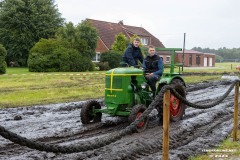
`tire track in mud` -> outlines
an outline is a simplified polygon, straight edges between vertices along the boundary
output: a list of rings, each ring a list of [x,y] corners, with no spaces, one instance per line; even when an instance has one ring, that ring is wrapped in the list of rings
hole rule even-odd
[[[191,155],[200,154],[202,149],[206,149],[213,146],[212,144],[217,144],[226,137],[232,128],[233,110],[233,93],[219,105],[210,109],[202,110],[191,108],[187,108],[185,117],[181,122],[171,123],[170,130],[170,156],[171,159],[185,159]],[[159,126],[155,114],[153,114],[150,124],[147,130],[142,133],[136,133],[126,136],[119,140],[109,145],[93,150],[79,153],[69,154],[58,154],[42,152],[29,149],[13,144],[2,145],[0,140],[0,158],[3,159],[157,159],[161,158],[162,140],[162,125]],[[112,119],[104,116],[105,123],[94,124],[90,126],[78,128],[78,131],[46,137],[40,137],[35,139],[43,142],[64,145],[76,144],[81,141],[107,136],[111,133],[115,132],[127,126],[126,121],[122,120],[119,121],[115,124],[108,124]],[[220,81],[221,82],[209,83],[203,86],[202,84],[186,88],[189,92],[187,97],[190,101],[195,102],[207,103],[212,100],[214,100],[226,91],[230,82]],[[204,95],[200,98],[198,95],[200,91]],[[220,138],[216,139],[217,132]],[[81,108],[80,106],[75,109]],[[194,147],[195,145],[199,148]],[[67,111],[71,112],[72,110]]]

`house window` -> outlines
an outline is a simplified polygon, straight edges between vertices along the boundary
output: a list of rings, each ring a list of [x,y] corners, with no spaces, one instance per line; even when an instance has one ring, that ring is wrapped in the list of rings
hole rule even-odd
[[[148,39],[146,38],[140,38],[142,44],[144,45],[148,45]]]
[[[167,56],[166,59],[166,63],[170,63],[170,56]]]
[[[192,55],[189,55],[189,65],[192,66]]]
[[[198,54],[196,57],[196,64],[199,65],[200,65],[200,56]]]
[[[100,53],[98,51],[94,57],[93,57],[92,61],[95,62],[100,62]]]

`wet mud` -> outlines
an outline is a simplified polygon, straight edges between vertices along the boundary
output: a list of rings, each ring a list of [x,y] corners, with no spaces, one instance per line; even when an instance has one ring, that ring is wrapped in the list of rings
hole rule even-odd
[[[102,122],[89,125],[83,125],[80,120],[80,110],[85,101],[69,103],[26,107],[0,109],[0,124],[9,130],[31,140],[43,142],[47,144],[53,144],[67,146],[76,145],[80,142],[92,140],[97,138],[106,137],[128,126],[127,118],[117,117],[109,117],[103,113]],[[205,153],[205,149],[210,149],[220,144],[231,132],[233,128],[234,89],[227,98],[220,104],[212,108],[202,110],[188,107],[183,120],[170,124],[170,148],[169,153],[170,159],[176,160],[181,159],[187,159],[191,156]],[[102,160],[109,159],[146,159],[153,160],[162,158],[162,125],[159,125],[156,109],[150,115],[150,122],[147,129],[141,133],[135,133],[123,137],[115,142],[100,148],[83,152],[69,154],[53,153],[49,153],[35,150],[15,144],[0,136],[0,159],[16,160],[37,159],[98,159]],[[204,104],[215,100],[226,92],[232,81],[226,81],[205,82],[197,84],[187,84],[187,99],[192,102]],[[102,103],[104,99],[97,99]]]

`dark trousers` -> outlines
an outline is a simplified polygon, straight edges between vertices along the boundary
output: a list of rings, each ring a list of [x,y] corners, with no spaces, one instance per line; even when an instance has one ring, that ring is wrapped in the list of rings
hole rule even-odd
[[[157,82],[159,78],[160,77],[155,75],[153,76],[146,77],[147,81],[147,82],[149,85],[152,91],[152,92],[156,92],[156,82]]]

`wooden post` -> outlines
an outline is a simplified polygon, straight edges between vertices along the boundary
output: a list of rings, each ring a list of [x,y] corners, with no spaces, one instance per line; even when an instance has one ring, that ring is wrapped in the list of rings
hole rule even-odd
[[[169,156],[169,129],[170,113],[170,90],[167,90],[164,95],[163,112],[163,155],[162,153],[163,157],[162,159],[164,160],[168,160]]]
[[[235,89],[235,96],[234,111],[234,121],[233,136],[233,141],[236,142],[237,140],[238,123],[238,104],[239,90],[239,82],[236,82]]]

